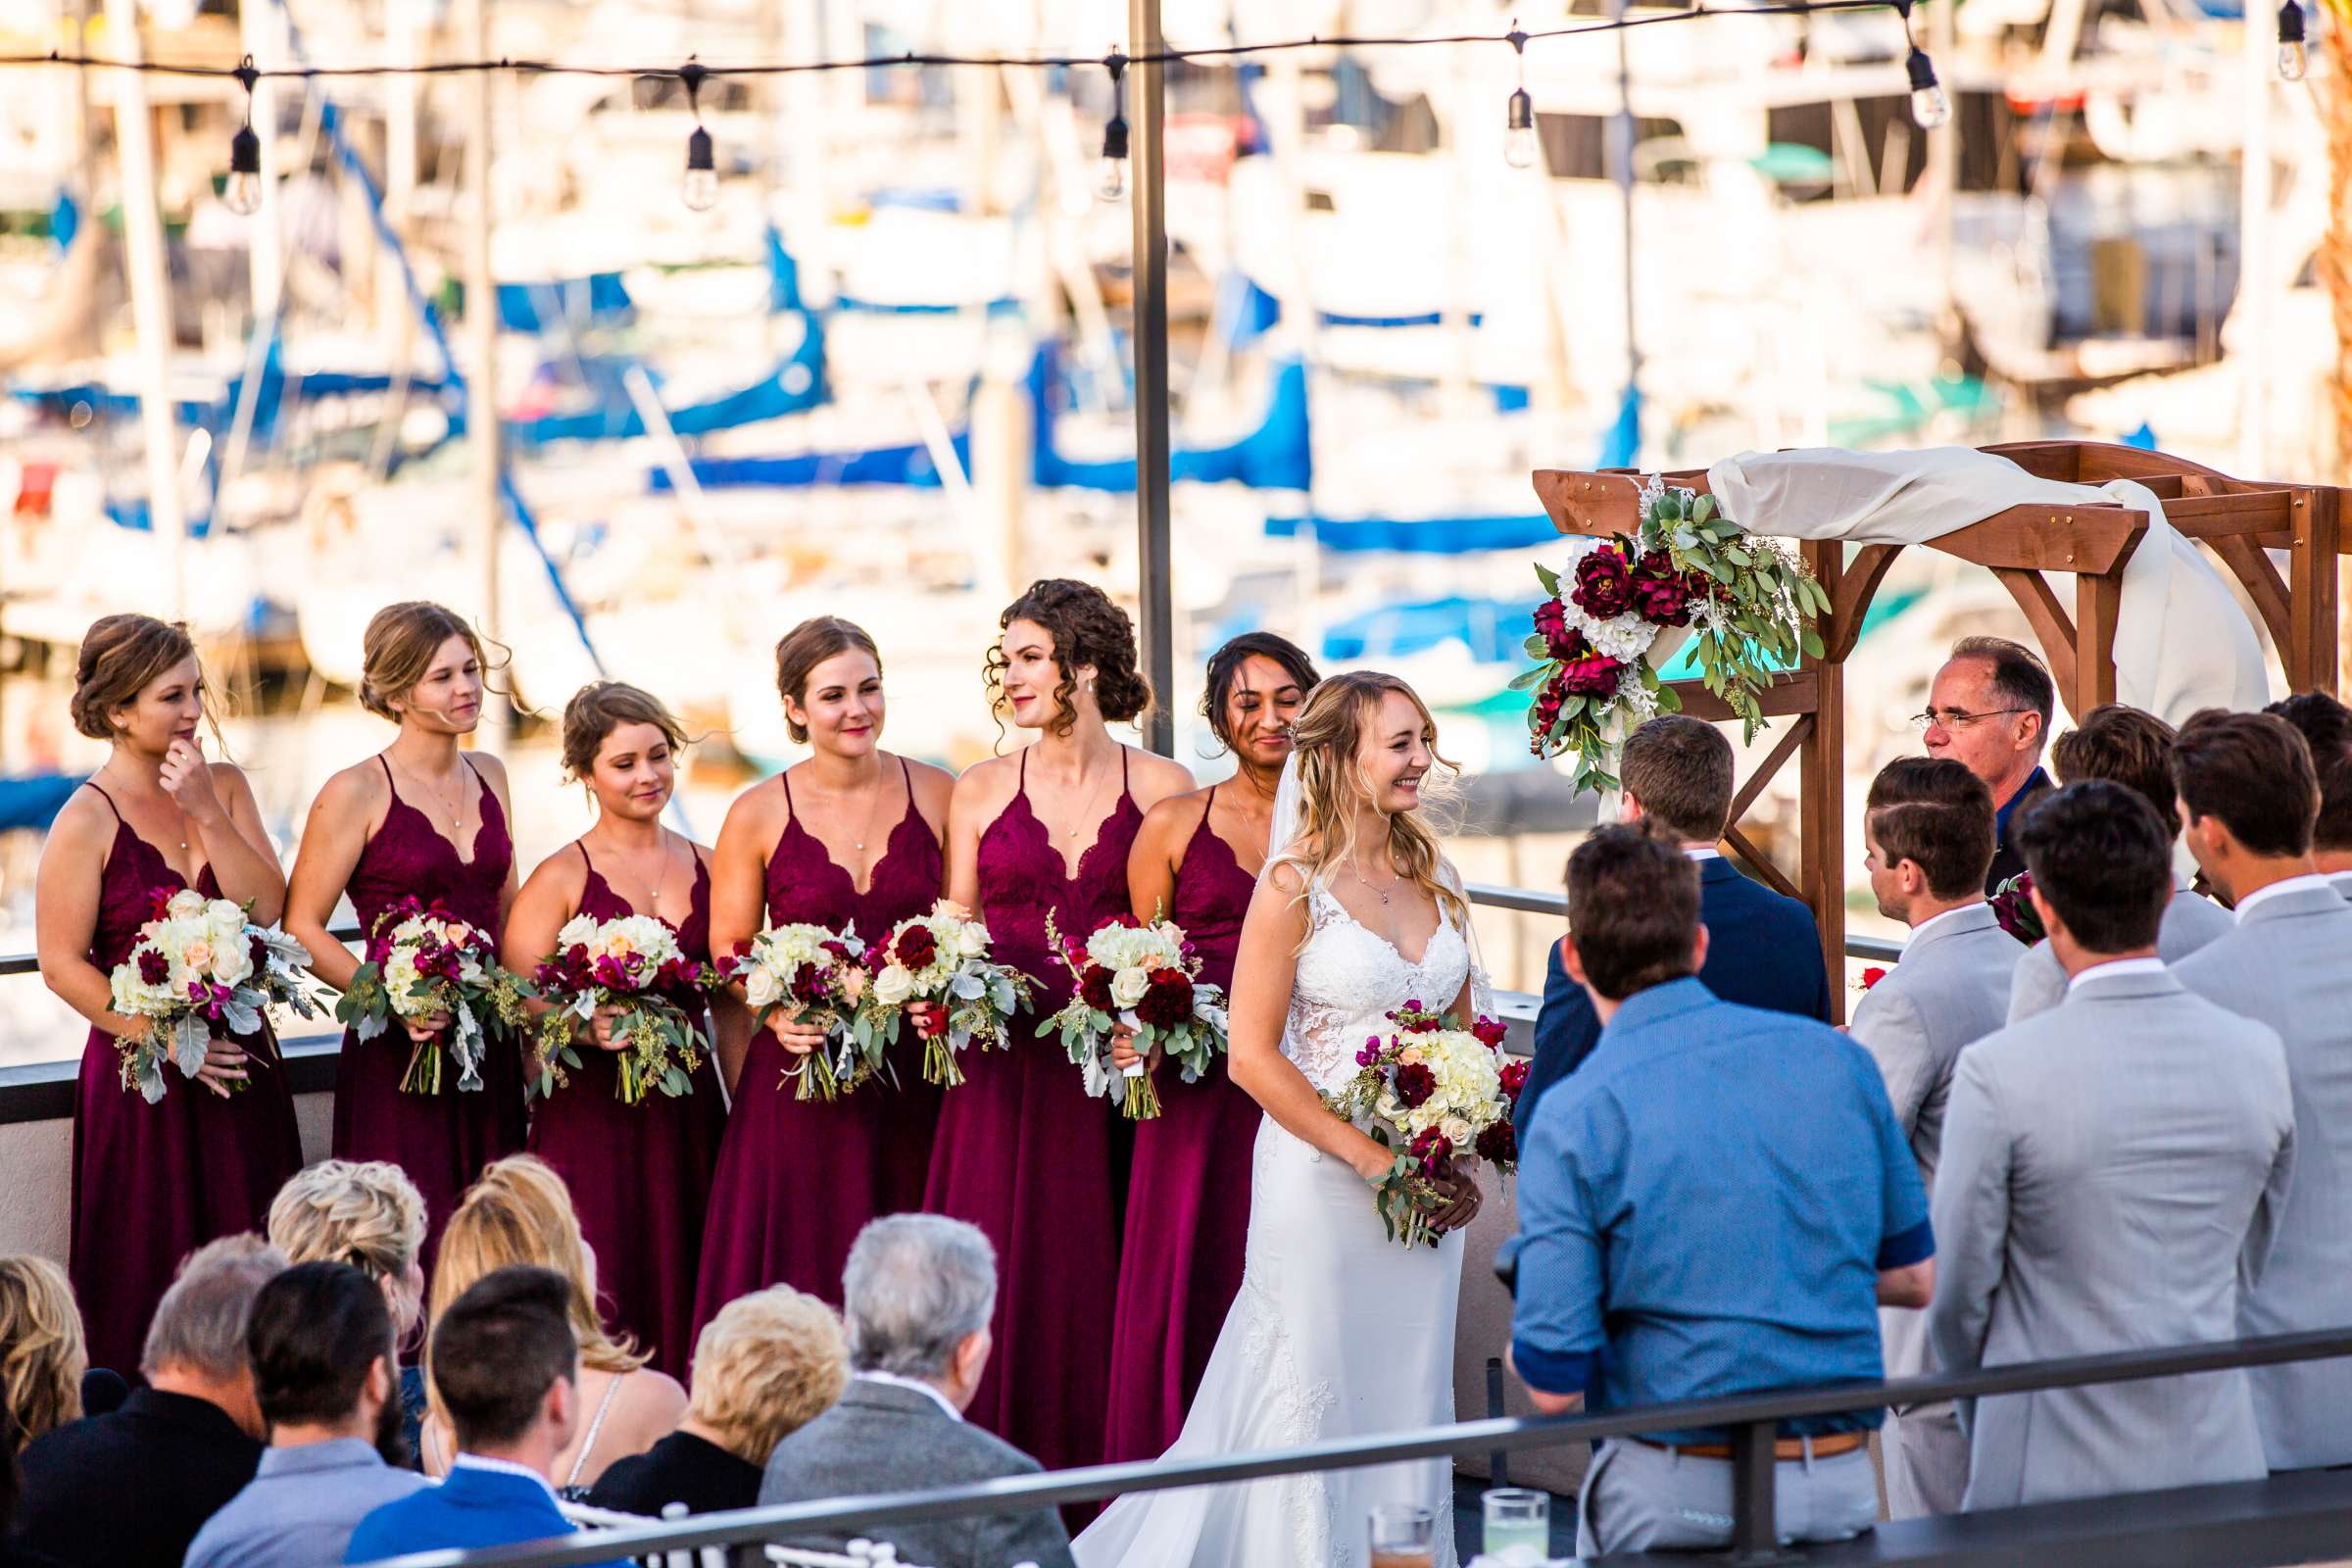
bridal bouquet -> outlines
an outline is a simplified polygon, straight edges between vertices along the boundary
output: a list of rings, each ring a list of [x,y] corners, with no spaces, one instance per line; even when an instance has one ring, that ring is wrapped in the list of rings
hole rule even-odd
[[[1390,1239],[1409,1246],[1438,1244],[1428,1218],[1441,1201],[1437,1181],[1446,1161],[1471,1152],[1508,1175],[1518,1158],[1511,1113],[1529,1071],[1524,1061],[1500,1061],[1504,1026],[1494,1019],[1479,1016],[1464,1030],[1452,1018],[1425,1010],[1416,1000],[1387,1015],[1396,1028],[1387,1036],[1371,1036],[1356,1056],[1359,1071],[1341,1092],[1324,1097],[1332,1110],[1363,1125],[1384,1148],[1402,1149],[1390,1172],[1374,1186],[1374,1201]]]
[[[1098,928],[1082,946],[1064,943],[1048,914],[1048,941],[1062,955],[1076,981],[1071,1001],[1047,1023],[1059,1036],[1072,1062],[1085,1068],[1087,1094],[1118,1099],[1128,1119],[1150,1119],[1161,1113],[1159,1101],[1142,1061],[1118,1074],[1109,1057],[1115,1023],[1134,1029],[1134,1050],[1147,1054],[1155,1048],[1181,1066],[1185,1083],[1198,1082],[1227,1046],[1227,1015],[1222,992],[1198,978],[1200,965],[1181,928],[1163,919],[1148,926],[1115,916]]]
[[[824,927],[803,921],[760,930],[735,963],[730,976],[744,981],[746,1001],[762,1026],[779,1009],[790,1009],[796,1020],[823,1030],[825,1043],[786,1070],[786,1078],[797,1081],[796,1098],[831,1101],[858,1087],[880,1070],[885,1042],[862,1011],[861,1003],[871,992],[867,951],[852,928],[837,934]]]
[[[583,1034],[592,1036],[596,1013],[606,1006],[618,1009],[610,1030],[616,1043],[616,1094],[623,1104],[640,1105],[651,1091],[677,1098],[692,1093],[690,1074],[700,1065],[702,1040],[694,1019],[675,998],[724,986],[727,977],[716,967],[689,959],[679,948],[674,930],[658,918],[636,915],[601,921],[580,913],[559,931],[556,952],[538,965],[534,979],[539,996],[555,1005],[540,1017],[540,1057],[534,1091],[543,1098],[568,1083],[564,1069],[583,1066],[574,1045]]]
[[[317,1010],[302,975],[308,953],[279,929],[250,923],[247,906],[183,889],[158,901],[153,917],[142,926],[130,954],[110,972],[111,1005],[120,1013],[149,1020],[142,1035],[118,1041],[122,1087],[137,1090],[148,1104],[160,1102],[167,1090],[162,1066],[168,1060],[192,1080],[201,1071],[215,1031],[251,1035],[263,1027],[267,1006],[280,1003],[306,1018]],[[235,1079],[220,1092],[237,1092],[248,1084]]]
[[[364,1043],[384,1033],[394,1017],[405,1023],[443,1014],[449,1025],[430,1039],[416,1042],[399,1087],[402,1092],[436,1096],[443,1091],[445,1057],[458,1067],[458,1092],[479,1092],[484,1086],[479,1070],[492,1034],[519,1038],[530,1022],[524,1003],[537,995],[528,983],[503,968],[491,937],[435,904],[427,905],[412,897],[381,912],[370,931],[366,956],[337,1004],[336,1014]]]
[[[929,913],[903,920],[868,956],[879,966],[859,1007],[858,1021],[879,1038],[884,1051],[898,1042],[905,1008],[917,1003],[938,1005],[946,1014],[944,1027],[927,1039],[923,1071],[926,1082],[952,1088],[965,1081],[956,1057],[975,1043],[983,1050],[1004,1049],[1011,1015],[1032,1005],[1030,979],[1009,966],[990,961],[991,937],[985,925],[950,900],[940,900]]]

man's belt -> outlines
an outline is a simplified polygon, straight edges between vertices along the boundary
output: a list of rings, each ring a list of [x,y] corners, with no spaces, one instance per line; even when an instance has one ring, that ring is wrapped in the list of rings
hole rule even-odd
[[[1841,1455],[1863,1447],[1867,1442],[1867,1433],[1854,1431],[1821,1435],[1813,1438],[1780,1438],[1775,1445],[1775,1460],[1788,1461],[1805,1459],[1809,1445],[1811,1457],[1824,1458]],[[1636,1441],[1651,1446],[1696,1457],[1728,1460],[1734,1457],[1734,1449],[1729,1444],[1668,1444],[1638,1437]]]

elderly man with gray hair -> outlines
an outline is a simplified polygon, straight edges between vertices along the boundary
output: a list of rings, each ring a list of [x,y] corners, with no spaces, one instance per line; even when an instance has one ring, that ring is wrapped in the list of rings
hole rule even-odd
[[[963,1420],[991,1352],[997,1275],[994,1248],[977,1227],[938,1214],[899,1214],[873,1220],[859,1233],[846,1264],[843,1285],[853,1379],[836,1405],[779,1443],[768,1461],[758,1501],[768,1506],[854,1494],[927,1490],[1039,1472],[1037,1460]],[[1074,1568],[1066,1532],[1054,1509],[905,1522],[810,1534],[788,1543],[803,1548],[842,1550],[853,1535],[893,1544],[902,1559],[935,1568],[1004,1568],[1027,1562],[1042,1568]]]
[[[201,1525],[253,1480],[264,1452],[265,1427],[247,1350],[247,1324],[261,1289],[287,1266],[283,1255],[257,1236],[246,1234],[218,1239],[186,1257],[151,1320],[139,1367],[147,1382],[117,1410],[57,1427],[25,1447],[19,1461],[24,1491],[16,1528],[21,1545],[76,1568],[178,1568]]]

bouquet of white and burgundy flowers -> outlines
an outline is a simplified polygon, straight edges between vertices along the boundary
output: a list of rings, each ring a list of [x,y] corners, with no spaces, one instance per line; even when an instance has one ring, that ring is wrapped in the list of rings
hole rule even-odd
[[[1085,1069],[1087,1092],[1118,1100],[1128,1119],[1150,1119],[1161,1113],[1159,1102],[1143,1061],[1118,1072],[1109,1057],[1115,1025],[1123,1023],[1134,1030],[1133,1050],[1147,1056],[1154,1048],[1181,1066],[1185,1083],[1197,1082],[1228,1045],[1225,1000],[1219,988],[1199,980],[1200,962],[1182,929],[1165,919],[1146,926],[1116,915],[1094,931],[1082,946],[1064,943],[1048,914],[1048,938],[1071,969],[1076,985],[1071,1001],[1048,1022],[1059,1034],[1071,1060]]]
[[[872,985],[864,946],[852,927],[838,934],[812,923],[789,923],[761,930],[735,962],[731,977],[744,981],[745,998],[761,1026],[779,1009],[790,1009],[798,1021],[823,1030],[825,1043],[785,1072],[797,1082],[796,1098],[832,1100],[860,1086],[880,1069],[882,1042],[861,1014],[860,1004]]]
[[[404,1092],[435,1096],[443,1091],[445,1055],[459,1067],[458,1092],[478,1092],[485,1086],[479,1071],[491,1036],[519,1038],[530,1022],[524,1003],[537,995],[531,985],[505,969],[490,936],[435,904],[425,904],[412,897],[381,912],[370,930],[366,956],[337,1004],[336,1014],[365,1043],[384,1033],[395,1018],[406,1024],[441,1014],[448,1025],[431,1038],[416,1042],[399,1089]]]
[[[702,1060],[702,1039],[695,1020],[676,999],[724,986],[727,977],[719,968],[687,958],[672,929],[659,918],[636,915],[601,921],[580,913],[559,931],[556,952],[538,965],[534,982],[541,998],[555,1004],[540,1017],[540,1055],[534,1090],[543,1098],[568,1082],[564,1069],[583,1066],[574,1045],[583,1034],[592,1035],[599,1009],[615,1008],[610,1032],[616,1043],[616,1094],[623,1103],[637,1106],[653,1090],[673,1098],[691,1094],[691,1075]]]
[[[142,927],[130,954],[110,972],[111,1004],[117,1012],[149,1020],[144,1034],[119,1041],[122,1084],[154,1104],[166,1095],[163,1065],[168,1059],[191,1080],[201,1072],[215,1029],[249,1035],[262,1029],[267,1007],[278,1003],[309,1018],[317,1009],[303,977],[308,953],[279,929],[251,923],[247,906],[182,889],[166,897],[159,894],[153,916]],[[216,1092],[230,1093],[247,1087],[247,1080],[235,1080]]]
[[[929,913],[903,920],[867,956],[877,967],[858,1015],[887,1047],[897,1044],[906,1007],[926,1003],[945,1012],[944,1024],[926,1042],[923,1075],[926,1081],[945,1088],[959,1085],[965,1080],[956,1058],[966,1048],[1004,1049],[1011,1015],[1031,1005],[1031,980],[1013,968],[990,960],[991,938],[986,926],[950,900],[940,900]]]
[[[1507,1176],[1518,1159],[1511,1112],[1528,1075],[1526,1062],[1499,1060],[1505,1026],[1490,1017],[1477,1017],[1466,1030],[1449,1017],[1426,1011],[1416,1000],[1387,1015],[1396,1027],[1388,1037],[1371,1036],[1357,1055],[1358,1073],[1342,1092],[1324,1097],[1334,1111],[1361,1125],[1385,1148],[1403,1148],[1389,1173],[1374,1186],[1374,1201],[1390,1239],[1412,1246],[1439,1242],[1427,1221],[1443,1200],[1436,1184],[1447,1160],[1474,1152]]]

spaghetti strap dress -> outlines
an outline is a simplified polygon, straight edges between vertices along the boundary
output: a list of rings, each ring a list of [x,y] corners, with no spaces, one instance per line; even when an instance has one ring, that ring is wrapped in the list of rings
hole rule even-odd
[[[754,1031],[727,1123],[711,1199],[695,1316],[698,1329],[738,1297],[781,1282],[839,1306],[842,1300],[842,1270],[857,1233],[873,1217],[921,1208],[942,1092],[920,1076],[921,1043],[905,1028],[894,1060],[898,1083],[870,1083],[835,1101],[800,1100],[788,1074],[798,1062],[765,1027]],[[765,913],[770,925],[805,921],[879,943],[899,921],[929,911],[940,896],[944,859],[940,842],[915,806],[910,770],[902,759],[908,802],[862,892],[792,808],[789,773],[782,780],[789,817],[765,868]]]
[[[1184,1084],[1179,1070],[1164,1065],[1154,1075],[1162,1114],[1138,1124],[1115,1307],[1105,1458],[1111,1462],[1155,1458],[1175,1442],[1243,1279],[1253,1153],[1262,1114],[1257,1102],[1232,1083],[1221,1056],[1199,1082]],[[1190,938],[1201,962],[1200,978],[1230,996],[1241,926],[1256,885],[1204,811],[1178,865],[1168,915]]]
[[[152,1104],[122,1083],[117,1037],[93,1027],[87,1036],[77,1079],[73,1136],[69,1274],[81,1311],[90,1364],[135,1375],[151,1314],[186,1253],[220,1236],[264,1229],[275,1192],[303,1163],[288,1076],[268,1023],[259,1033],[232,1037],[249,1054],[249,1088],[225,1098],[167,1067],[165,1098]],[[158,903],[189,885],[159,851],[133,831],[102,787],[92,785],[115,812],[118,826],[104,865],[89,960],[103,972],[127,957]],[[198,874],[195,890],[210,900],[222,896],[209,863]]]
[[[691,1075],[691,1093],[674,1098],[655,1091],[633,1107],[618,1099],[615,1055],[585,1040],[574,1048],[582,1066],[565,1070],[569,1082],[534,1106],[526,1147],[564,1177],[596,1263],[600,1312],[608,1328],[632,1337],[658,1369],[683,1381],[693,1351],[693,1306],[712,1180],[725,1115],[722,1088],[711,1055],[706,1022],[702,1060]],[[699,856],[685,922],[670,925],[687,959],[710,960],[708,868]],[[577,912],[601,922],[636,913],[597,871],[584,845],[576,844],[587,871]],[[691,989],[670,998],[693,1018],[707,1020],[707,998]]]
[[[1122,751],[1122,793],[1072,875],[1026,795],[1024,751],[1017,795],[983,832],[976,851],[981,910],[993,940],[994,957],[1033,977],[1034,1010],[1013,1020],[1007,1051],[966,1053],[961,1062],[968,1081],[945,1097],[925,1207],[974,1223],[990,1237],[998,1255],[995,1348],[967,1417],[1054,1469],[1092,1464],[1102,1459],[1119,1242],[1112,1188],[1112,1105],[1086,1093],[1081,1072],[1041,1025],[1071,996],[1071,972],[1046,939],[1049,912],[1065,940],[1081,941],[1103,920],[1129,910],[1125,863],[1143,816],[1125,783],[1126,754]]]
[[[513,1038],[491,1037],[480,1070],[482,1089],[459,1092],[452,1083],[437,1095],[413,1094],[398,1088],[411,1056],[411,1041],[395,1024],[365,1045],[347,1028],[342,1044],[333,1112],[332,1152],[338,1159],[390,1161],[400,1166],[417,1187],[427,1206],[428,1230],[424,1260],[428,1270],[447,1218],[485,1165],[524,1148],[525,1126],[521,1048]],[[513,843],[497,794],[475,774],[479,821],[470,858],[463,856],[423,813],[405,801],[380,756],[392,799],[382,824],[365,845],[346,889],[363,932],[371,930],[379,914],[411,897],[441,907],[484,932],[495,945],[502,934],[502,895],[513,860]]]

